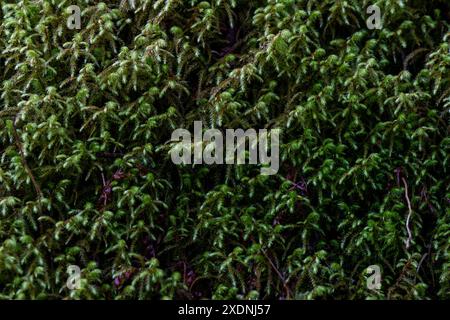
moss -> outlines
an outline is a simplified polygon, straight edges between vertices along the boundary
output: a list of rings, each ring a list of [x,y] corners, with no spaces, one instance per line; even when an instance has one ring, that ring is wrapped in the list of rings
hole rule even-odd
[[[234,0],[203,1],[151,0],[95,2],[86,0],[1,1],[0,38],[0,298],[79,299],[272,299],[449,299],[449,245],[450,205],[449,168],[450,140],[449,135],[450,75],[449,34],[450,8],[447,0],[378,1],[382,15],[382,28],[370,30],[366,27],[368,1],[256,1]],[[192,129],[194,121],[202,121],[208,128],[281,128],[281,168],[276,176],[261,176],[259,165],[174,165],[169,156],[171,132],[178,128]],[[381,290],[367,289],[366,269],[375,264],[382,268]],[[81,29],[68,30],[66,7],[77,4],[82,10]],[[70,264],[81,267],[81,289],[69,290],[66,284]]]

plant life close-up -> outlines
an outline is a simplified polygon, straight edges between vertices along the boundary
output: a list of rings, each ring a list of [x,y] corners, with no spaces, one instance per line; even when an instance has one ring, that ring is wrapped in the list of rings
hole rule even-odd
[[[395,300],[449,300],[450,294],[450,2],[446,0],[106,0],[0,0],[0,299],[241,300],[331,300],[364,299]],[[171,153],[174,147],[173,132],[181,128],[193,133],[195,121],[201,121],[203,133],[210,128],[224,135],[230,129],[279,131],[279,168],[271,175],[262,174],[264,163],[249,163],[250,153],[244,151],[245,163],[174,163]],[[262,135],[255,137],[261,148]]]

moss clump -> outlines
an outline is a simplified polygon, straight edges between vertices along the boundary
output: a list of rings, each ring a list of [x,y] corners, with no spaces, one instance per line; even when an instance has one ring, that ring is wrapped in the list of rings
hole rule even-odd
[[[165,0],[108,1],[104,3],[86,0],[1,1],[0,42],[0,298],[150,299],[183,298],[384,299],[445,299],[450,297],[449,245],[450,209],[449,165],[450,161],[449,112],[450,103],[449,4],[446,0],[377,1],[382,13],[382,29],[369,30],[366,25],[368,1],[248,0],[183,1]],[[282,129],[281,168],[276,176],[262,176],[257,165],[174,166],[169,155],[171,132],[177,128],[191,128],[195,120],[216,128],[278,128]],[[382,289],[367,289],[365,270],[372,264],[382,268]],[[69,290],[66,286],[68,265],[78,265],[83,273],[80,290]],[[81,30],[67,29],[68,6],[77,4],[82,10]]]

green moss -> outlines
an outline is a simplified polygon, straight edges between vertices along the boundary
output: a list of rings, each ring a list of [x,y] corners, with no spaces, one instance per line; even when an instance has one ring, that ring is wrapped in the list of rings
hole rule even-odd
[[[0,297],[42,299],[64,298],[83,299],[257,299],[275,298],[292,299],[449,299],[450,162],[449,111],[450,104],[449,1],[378,1],[384,22],[380,31],[366,28],[368,1],[274,1],[219,0],[215,1],[137,0],[135,11],[120,0],[97,4],[89,0],[6,1],[1,3],[0,32]],[[191,128],[196,120],[215,128],[282,128],[281,167],[276,176],[260,176],[259,166],[175,166],[171,161],[169,139],[174,128]],[[82,30],[67,30],[65,7],[77,4],[82,10]],[[382,268],[382,288],[376,292],[367,288],[365,271],[372,264]],[[70,291],[66,286],[68,265],[79,265],[82,271],[81,289]]]

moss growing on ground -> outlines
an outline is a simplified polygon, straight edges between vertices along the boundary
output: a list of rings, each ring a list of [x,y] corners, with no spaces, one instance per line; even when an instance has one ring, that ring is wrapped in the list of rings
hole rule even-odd
[[[0,298],[7,299],[232,299],[448,299],[450,295],[450,178],[449,110],[450,106],[450,5],[447,0],[359,1],[268,0],[264,1],[230,0],[137,0],[133,1],[45,0],[5,0],[0,7]],[[202,121],[206,128],[281,129],[280,169],[275,176],[260,175],[260,165],[174,165],[169,155],[171,133],[178,128],[192,129],[194,121]],[[381,268],[381,289],[368,289],[366,269],[374,264]],[[377,4],[381,11],[381,29],[367,27],[367,6]],[[78,291],[67,288],[68,266],[80,266],[81,280]],[[71,4],[81,8],[80,30],[67,28]]]

